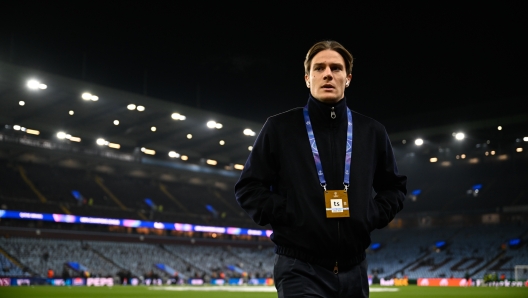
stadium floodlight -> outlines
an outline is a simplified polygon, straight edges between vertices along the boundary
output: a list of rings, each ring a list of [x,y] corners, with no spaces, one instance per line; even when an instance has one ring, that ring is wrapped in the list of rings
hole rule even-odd
[[[520,153],[523,152],[523,148],[522,147],[518,147],[517,149],[516,147],[516,152]]]
[[[463,160],[464,158],[465,160],[466,156],[465,154],[461,154],[460,156]]]
[[[81,96],[83,100],[91,100],[92,96],[92,94],[87,92],[86,92],[81,95]]]
[[[58,132],[56,135],[58,139],[65,139],[66,137],[66,133],[61,131],[62,132]]]
[[[21,127],[20,125],[15,125],[14,124],[13,129],[18,131],[19,129],[20,131]]]
[[[192,139],[193,135],[191,134],[187,134],[186,138],[187,136],[187,139]]]
[[[423,139],[419,138],[415,140],[415,145],[419,146],[423,145],[424,142]]]
[[[455,134],[455,138],[460,141],[464,139],[465,138],[465,134],[461,132],[459,132]]]
[[[213,166],[217,165],[217,161],[216,160],[208,159],[207,158],[206,163],[209,165],[213,165]]]
[[[253,146],[249,146],[248,149],[250,151],[254,150],[253,149]]]
[[[186,161],[188,160],[188,156],[184,155],[181,155],[181,160]]]
[[[108,143],[108,147],[115,149],[120,149],[120,144],[112,143]]]
[[[239,170],[243,170],[244,169],[244,165],[239,164],[235,164],[234,167],[235,169]]]
[[[72,115],[70,116],[74,115],[74,111],[72,110],[70,110],[69,113],[69,115]]]
[[[101,146],[108,145],[108,142],[102,138],[98,138],[96,141],[97,145]]]
[[[223,124],[219,123],[216,123],[215,127],[216,129],[220,129],[223,128]]]
[[[498,126],[497,128],[500,132],[503,128],[502,126]]]
[[[99,97],[95,95],[91,95],[93,96],[90,98],[92,101],[98,101],[99,99]]]
[[[120,124],[119,120],[114,120],[113,122],[114,126],[115,124],[116,126]]]
[[[34,135],[38,135],[41,133],[37,130],[31,129],[26,129],[26,133]]]
[[[156,154],[155,150],[144,148],[146,147],[142,147],[141,149],[141,153],[142,152],[149,155],[154,155]]]
[[[208,126],[206,127],[213,129],[211,128],[215,128],[217,123],[216,122],[211,120],[212,121],[208,121],[206,125]]]
[[[137,111],[141,112],[145,111],[145,107],[140,105],[139,104],[136,108]]]
[[[25,102],[23,101],[19,101],[19,105],[22,106],[26,105],[25,104]]]
[[[136,109],[136,105],[134,104],[129,104],[128,106],[127,104],[127,109],[130,110],[135,110]]]
[[[244,128],[243,134],[247,136],[254,136],[257,134],[254,131],[248,128],[246,128],[245,130]]]
[[[152,132],[156,132],[157,128],[154,126],[152,126],[151,129]]]
[[[174,151],[171,151],[168,153],[169,157],[174,158],[179,158],[180,156],[180,154]]]
[[[220,140],[219,143],[219,144],[223,146],[224,144],[225,146],[225,141],[224,140]]]
[[[433,158],[430,158],[430,162],[432,163],[436,163],[438,160],[439,159],[435,157],[431,157]]]
[[[494,150],[490,152],[491,155],[495,155],[496,154],[496,150],[495,152]]]
[[[528,142],[528,137],[524,137],[523,140],[524,142]]]
[[[71,141],[76,142],[81,142],[81,138],[72,136],[68,139]]]
[[[182,121],[186,119],[186,116],[182,115],[179,113],[172,113],[171,118],[175,120],[180,120]]]
[[[32,79],[30,80],[28,80],[26,85],[29,89],[36,90],[40,89],[42,90],[47,89],[47,85],[45,84],[43,84],[36,80]]]

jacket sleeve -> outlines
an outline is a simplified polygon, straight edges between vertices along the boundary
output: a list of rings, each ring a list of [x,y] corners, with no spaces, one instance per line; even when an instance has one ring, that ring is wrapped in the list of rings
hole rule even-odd
[[[406,187],[407,177],[398,173],[398,170],[389,138],[385,130],[384,132],[379,138],[379,149],[377,157],[373,186],[376,193],[374,200],[378,208],[379,214],[379,219],[376,225],[376,228],[380,229],[388,225],[393,220],[397,213],[403,209],[403,204],[407,191]]]
[[[276,150],[277,144],[274,144],[274,137],[272,121],[268,118],[257,138],[239,179],[235,186],[235,194],[238,204],[248,213],[255,223],[263,226],[269,224],[280,224],[286,222],[286,199],[271,189],[277,186],[276,182],[280,167]]]

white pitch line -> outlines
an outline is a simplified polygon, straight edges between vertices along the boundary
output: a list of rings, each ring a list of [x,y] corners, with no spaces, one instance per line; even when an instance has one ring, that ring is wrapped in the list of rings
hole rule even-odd
[[[271,286],[193,286],[189,287],[185,286],[173,286],[171,287],[150,287],[147,289],[152,290],[177,291],[216,291],[237,292],[276,292],[275,287]]]
[[[147,288],[150,290],[175,291],[213,291],[236,292],[276,292],[275,287],[271,286],[165,286],[161,287],[157,286]],[[400,290],[398,288],[394,288],[386,287],[388,288],[383,288],[373,287],[375,288],[370,288],[370,292],[397,292]]]

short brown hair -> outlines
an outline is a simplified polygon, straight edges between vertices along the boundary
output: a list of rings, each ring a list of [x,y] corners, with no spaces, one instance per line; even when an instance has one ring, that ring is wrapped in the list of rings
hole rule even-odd
[[[353,57],[351,53],[343,46],[339,43],[335,41],[329,40],[324,40],[326,41],[321,41],[313,45],[310,49],[307,54],[304,62],[305,74],[308,75],[310,71],[311,62],[314,56],[318,53],[324,50],[331,50],[335,51],[340,54],[343,58],[345,63],[345,67],[347,75],[351,74],[353,65]]]

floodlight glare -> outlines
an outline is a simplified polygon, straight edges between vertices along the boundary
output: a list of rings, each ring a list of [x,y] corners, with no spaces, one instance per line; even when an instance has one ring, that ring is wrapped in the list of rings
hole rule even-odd
[[[40,84],[39,83],[38,88],[42,90],[47,89],[47,85],[45,84]]]
[[[419,138],[415,140],[415,145],[419,146],[423,145],[424,142],[423,139]]]
[[[528,142],[528,137],[524,137],[523,140],[524,142]]]
[[[181,158],[181,160],[186,161],[188,160],[188,156],[184,155],[182,155]]]
[[[114,120],[113,122],[114,126],[115,124],[116,126],[120,124],[119,120]]]
[[[208,121],[207,123],[207,127],[210,128],[215,128],[217,124],[215,121]]]
[[[178,113],[173,113],[171,116],[172,119],[177,120],[185,120],[186,118],[185,116]]]
[[[217,161],[216,160],[208,159],[207,159],[206,163],[210,165],[217,165]]]
[[[180,153],[179,155],[178,153],[174,151],[171,151],[168,153],[169,157],[173,158],[177,158],[180,157]]]
[[[19,101],[19,105],[22,106],[26,105],[25,104],[25,102],[23,101]]]
[[[220,123],[216,123],[215,127],[216,129],[220,129],[224,126]]]
[[[225,141],[224,140],[220,140],[219,143],[219,144],[223,146],[224,144],[225,146]]]
[[[66,133],[62,132],[58,132],[56,135],[58,139],[65,139],[66,137]]]
[[[13,128],[15,130],[20,130],[21,128],[21,126],[19,125],[14,125]]]
[[[151,129],[152,132],[154,132],[158,129],[154,126],[152,126]]]
[[[254,150],[253,149],[253,146],[249,146],[248,149],[250,151]]]
[[[39,135],[40,133],[38,130],[28,129],[27,128],[26,133],[35,135]]]
[[[520,153],[523,152],[523,148],[521,147],[517,148],[516,147],[516,152]]]
[[[141,112],[144,111],[145,111],[145,107],[143,106],[138,106],[136,107],[137,111]]]
[[[455,138],[458,140],[463,140],[465,137],[464,133],[460,132],[458,132],[457,134],[456,132]]]
[[[438,158],[434,157],[432,158],[430,158],[430,162],[432,163],[436,163],[438,160]]]
[[[82,99],[85,100],[91,100],[92,98],[92,94],[91,94],[87,92],[86,92],[82,94]]]
[[[120,149],[120,144],[112,143],[108,143],[108,147],[115,149]]]
[[[187,136],[187,139],[192,139],[193,135],[192,137],[192,134],[187,134],[186,138]]]
[[[104,144],[105,146],[106,141],[102,138],[98,138],[96,141],[97,145],[103,146]]]
[[[499,131],[503,129],[502,126],[498,126],[497,128]]]
[[[73,137],[73,136],[69,138],[70,141],[77,142],[81,142],[81,138],[77,137]]]
[[[27,87],[30,89],[34,90],[39,89],[40,82],[37,81],[32,79],[27,82]]]
[[[136,109],[136,105],[134,104],[131,104],[127,105],[127,107],[128,110],[132,110]]]
[[[246,128],[245,130],[244,128],[243,134],[249,136],[255,136],[255,132],[248,128]]]
[[[239,164],[235,164],[234,167],[235,169],[239,170],[243,170],[244,169],[244,165]]]
[[[95,95],[92,95],[90,99],[93,101],[98,101],[99,97]]]
[[[69,113],[69,115],[74,115],[74,111],[72,110],[70,110]]]

